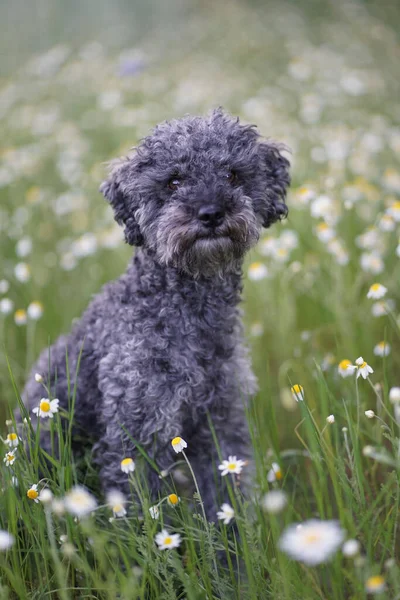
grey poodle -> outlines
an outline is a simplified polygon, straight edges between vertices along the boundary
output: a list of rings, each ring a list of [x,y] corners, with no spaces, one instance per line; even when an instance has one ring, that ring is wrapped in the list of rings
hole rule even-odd
[[[288,162],[281,152],[283,147],[270,141],[261,141],[254,126],[244,125],[218,108],[206,117],[188,117],[159,124],[130,156],[112,163],[110,176],[99,188],[113,208],[116,221],[123,226],[126,242],[138,248],[126,273],[106,286],[93,300],[70,334],[59,338],[53,346],[42,353],[25,388],[23,399],[29,410],[37,406],[44,391],[33,375],[38,372],[52,385],[52,393],[67,410],[73,393],[68,388],[66,351],[73,380],[82,346],[83,348],[76,384],[75,416],[77,445],[92,442],[104,489],[117,488],[129,493],[128,477],[120,469],[121,459],[140,455],[135,443],[143,448],[161,471],[169,468],[176,457],[170,442],[179,435],[188,442],[187,455],[195,472],[208,516],[214,518],[218,498],[214,478],[215,468],[222,458],[248,459],[250,455],[249,435],[245,416],[247,400],[257,390],[243,338],[239,305],[241,290],[242,262],[247,251],[256,244],[262,227],[267,227],[286,215],[285,194],[289,183]],[[148,466],[147,478],[153,497],[157,498],[162,482],[156,469]],[[42,443],[49,449],[49,435]],[[220,456],[212,436],[218,439]]]

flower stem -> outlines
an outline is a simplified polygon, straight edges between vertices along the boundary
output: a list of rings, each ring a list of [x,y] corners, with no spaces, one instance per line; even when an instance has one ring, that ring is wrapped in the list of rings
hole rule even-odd
[[[45,516],[47,528],[48,538],[49,538],[51,554],[53,559],[57,581],[58,581],[59,589],[60,596],[62,600],[68,600],[68,596],[65,590],[65,580],[62,565],[59,558],[57,550],[56,542],[53,529],[52,522],[51,512],[49,507],[45,507]]]
[[[182,453],[187,464],[189,468],[191,475],[193,479],[197,494],[199,499],[205,524],[207,524],[207,519],[202,499],[198,485],[197,480],[189,460],[188,459],[184,451],[182,449]]]

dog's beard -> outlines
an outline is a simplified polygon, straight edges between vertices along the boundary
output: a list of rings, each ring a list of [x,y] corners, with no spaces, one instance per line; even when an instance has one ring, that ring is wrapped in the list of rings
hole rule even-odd
[[[239,210],[225,216],[224,221],[216,230],[207,231],[182,208],[170,206],[163,214],[157,227],[157,243],[156,250],[158,259],[164,264],[178,268],[194,277],[219,275],[230,270],[242,260],[246,252],[259,240],[259,225],[254,214],[250,201],[246,199]]]

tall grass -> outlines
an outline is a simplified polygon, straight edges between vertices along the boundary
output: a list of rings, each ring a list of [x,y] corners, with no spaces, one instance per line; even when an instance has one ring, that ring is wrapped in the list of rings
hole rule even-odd
[[[40,448],[38,431],[33,430],[29,420],[18,431],[26,446],[20,443],[15,450],[16,460],[12,466],[2,465],[1,528],[11,531],[17,541],[1,558],[3,594],[24,598],[60,597],[135,598],[336,598],[366,598],[365,582],[372,575],[385,573],[388,599],[396,594],[399,572],[391,563],[398,550],[398,521],[399,505],[398,458],[399,448],[398,425],[392,417],[392,405],[376,391],[378,410],[386,422],[362,418],[357,426],[357,384],[368,387],[368,381],[347,381],[350,400],[332,399],[323,374],[319,372],[315,384],[319,392],[319,406],[311,409],[305,389],[304,400],[299,403],[299,423],[295,430],[301,447],[268,457],[255,448],[257,482],[252,499],[244,499],[240,489],[240,478],[230,475],[228,500],[235,512],[234,520],[228,525],[209,523],[203,514],[201,497],[186,484],[178,505],[171,506],[164,500],[159,505],[160,517],[153,520],[148,509],[153,505],[139,467],[130,476],[133,500],[127,499],[127,516],[113,518],[112,509],[98,492],[95,475],[88,455],[77,465],[73,460],[68,432],[61,421],[71,416],[57,413],[51,424],[55,437],[59,438],[61,452],[49,457]],[[296,563],[279,550],[279,540],[286,525],[317,517],[323,520],[338,519],[349,537],[359,540],[362,550],[356,558],[346,558],[338,551],[328,563],[312,568]],[[53,501],[37,502],[26,495],[32,484],[38,484],[38,490],[50,489],[56,499],[62,499],[70,488],[77,483],[89,484],[98,497],[98,507],[89,514],[78,519]],[[269,513],[263,507],[263,496],[271,489],[284,489],[289,503],[281,513]],[[155,543],[155,534],[164,528],[182,537],[180,548],[160,550]],[[265,471],[272,460],[279,461],[282,477],[268,483]],[[276,413],[272,402],[270,418],[263,434],[268,440],[274,437]],[[335,423],[326,423],[328,405],[335,415]],[[382,436],[386,439],[385,452],[382,447]],[[10,430],[17,430],[14,423],[9,425]],[[255,442],[259,435],[253,428]],[[165,494],[172,492],[166,485]]]

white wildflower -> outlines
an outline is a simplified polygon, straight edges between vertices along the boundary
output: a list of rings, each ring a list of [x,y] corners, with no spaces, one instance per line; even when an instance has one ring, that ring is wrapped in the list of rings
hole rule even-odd
[[[280,549],[294,559],[312,566],[326,562],[339,548],[343,542],[344,532],[339,523],[335,521],[323,521],[312,519],[298,525],[291,525],[284,530],[279,542]]]
[[[246,464],[246,462],[242,460],[238,460],[236,456],[229,456],[227,460],[223,460],[221,464],[217,467],[221,472],[221,476],[227,475],[228,473],[233,474],[240,474],[243,468]]]
[[[228,525],[230,522],[234,517],[234,510],[229,504],[225,503],[221,505],[221,510],[217,512],[217,517],[220,521],[221,519],[225,525]]]
[[[84,487],[78,485],[73,487],[66,495],[64,499],[64,505],[66,510],[77,517],[83,517],[89,514],[95,510],[97,506],[97,502],[93,495],[87,491]]]
[[[276,514],[282,511],[286,507],[287,503],[287,496],[283,491],[279,490],[273,490],[266,493],[262,501],[262,506],[265,511],[272,514]]]
[[[56,413],[58,412],[59,408],[59,400],[55,399],[51,400],[47,398],[42,398],[40,401],[39,406],[34,408],[32,411],[34,414],[42,418],[53,418]]]

